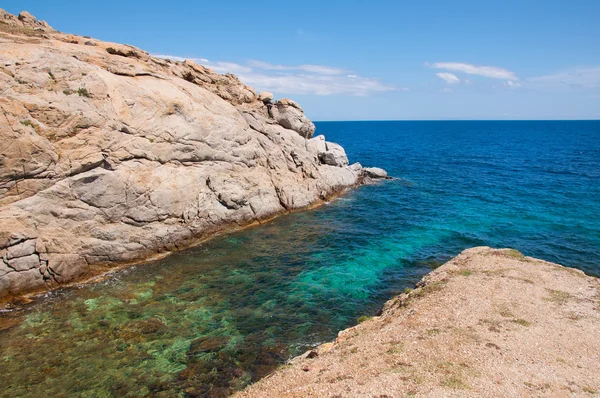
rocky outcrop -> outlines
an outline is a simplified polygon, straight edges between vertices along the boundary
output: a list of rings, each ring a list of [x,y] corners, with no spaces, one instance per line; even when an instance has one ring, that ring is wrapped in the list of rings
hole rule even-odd
[[[305,138],[310,138],[314,135],[315,128],[314,124],[307,118],[299,105],[293,101],[288,99],[280,99],[269,106],[269,115],[285,128],[295,131],[301,136]]]
[[[467,397],[596,396],[600,390],[600,347],[597,343],[600,332],[600,279],[586,275],[581,271],[525,256],[515,250],[478,247],[466,250],[458,256],[424,277],[415,287],[387,302],[379,316],[363,318],[360,324],[340,332],[336,340],[313,349],[237,395],[237,397],[336,397],[341,392],[350,397]]]
[[[15,27],[20,27],[28,29],[33,29],[38,31],[51,32],[56,32],[53,28],[44,21],[40,21],[36,19],[33,15],[26,11],[21,12],[17,17],[9,13],[2,9],[0,9],[0,22]]]
[[[370,167],[368,168],[364,168],[363,171],[365,175],[371,178],[380,179],[384,179],[388,178],[388,176],[387,172],[383,169],[375,167]]]
[[[363,181],[361,165],[350,167],[342,150],[322,137],[311,139],[315,128],[295,102],[284,99],[271,104],[268,95],[259,96],[232,74],[221,75],[190,61],[178,62],[157,58],[135,47],[59,33],[23,12],[20,19],[2,11],[0,15],[0,119],[0,293],[0,297],[51,288],[100,272],[117,263],[130,262],[183,247],[220,231],[249,225],[292,210],[310,207]],[[323,161],[321,154],[336,147],[337,161]]]

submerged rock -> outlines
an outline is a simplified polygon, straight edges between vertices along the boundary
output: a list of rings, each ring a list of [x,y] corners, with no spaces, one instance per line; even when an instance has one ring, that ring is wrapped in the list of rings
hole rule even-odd
[[[348,167],[348,160],[342,147],[313,136],[315,127],[298,104],[286,98],[271,104],[269,93],[257,94],[232,74],[221,75],[191,61],[180,62],[154,57],[139,48],[59,33],[25,12],[18,18],[0,10],[0,71],[2,115],[0,165],[0,297],[51,288],[106,270],[108,265],[139,260],[158,253],[179,249],[224,229],[244,226],[295,209],[309,207],[362,182],[362,170]],[[43,37],[34,32],[44,30]]]

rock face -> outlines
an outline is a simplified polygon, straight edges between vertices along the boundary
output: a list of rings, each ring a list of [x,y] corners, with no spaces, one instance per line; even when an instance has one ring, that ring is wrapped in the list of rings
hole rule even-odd
[[[265,105],[268,95],[257,96],[253,89],[240,82],[233,74],[220,75],[190,61],[178,62],[156,58],[137,48],[59,33],[24,12],[18,18],[0,10],[0,109],[0,136],[0,298],[58,286],[104,270],[107,264],[135,261],[159,253],[178,249],[222,230],[244,226],[295,209],[309,207],[361,182],[363,175],[360,165],[350,168],[342,148],[321,138],[311,139],[315,128],[297,104],[287,99]],[[335,147],[335,162],[320,155],[332,152]]]

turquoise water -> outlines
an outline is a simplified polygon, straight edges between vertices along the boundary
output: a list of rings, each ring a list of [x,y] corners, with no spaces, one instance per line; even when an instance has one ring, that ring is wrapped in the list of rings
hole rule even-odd
[[[466,248],[478,245],[516,248],[524,253],[600,275],[600,122],[341,122],[317,123],[317,132],[344,145],[351,160],[386,168],[398,180],[362,187],[316,210],[281,217],[267,225],[225,236],[159,261],[116,272],[100,284],[55,292],[32,306],[0,316],[0,396],[225,396],[264,376],[286,360],[314,345],[333,339],[339,330],[356,323],[358,316],[376,313],[384,301],[416,282],[422,275]]]

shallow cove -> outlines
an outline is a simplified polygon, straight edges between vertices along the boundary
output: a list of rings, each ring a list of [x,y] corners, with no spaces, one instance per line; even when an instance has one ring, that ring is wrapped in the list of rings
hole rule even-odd
[[[358,316],[375,313],[384,301],[413,283],[432,268],[471,246],[513,247],[527,254],[599,275],[600,219],[600,121],[582,122],[363,122],[317,123],[317,131],[345,147],[351,160],[360,160],[365,166],[379,165],[401,179],[358,189],[320,208],[279,218],[268,224],[218,238],[162,260],[117,272],[100,284],[57,292],[22,311],[0,316],[0,383],[2,396],[133,396],[224,395],[261,377],[287,359],[313,345],[333,338],[339,330],[355,323]]]
[[[78,394],[85,396],[140,396],[165,391],[170,396],[186,393],[223,395],[265,375],[285,360],[335,336],[338,331],[354,323],[359,315],[377,310],[386,298],[418,279],[429,268],[414,266],[399,273],[408,264],[390,249],[384,258],[366,249],[373,233],[361,228],[365,215],[352,211],[360,222],[354,225],[348,211],[358,205],[355,191],[317,210],[281,217],[266,225],[217,238],[200,246],[155,262],[116,272],[101,283],[55,292],[23,311],[5,314],[2,321],[5,327],[19,323],[1,332],[0,362],[6,371],[0,372],[0,385],[8,396],[56,396]],[[365,193],[378,190],[381,186],[364,187]],[[395,271],[386,272],[393,264]]]

